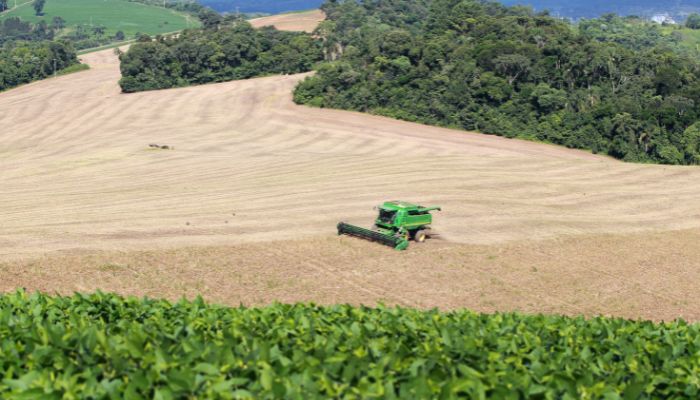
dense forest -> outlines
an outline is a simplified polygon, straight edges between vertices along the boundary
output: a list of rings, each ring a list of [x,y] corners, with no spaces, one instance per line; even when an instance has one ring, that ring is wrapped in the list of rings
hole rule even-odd
[[[650,25],[635,25],[613,16],[578,27],[545,14],[536,14],[528,7],[506,7],[496,3],[471,0],[390,0],[367,2],[330,0],[322,6],[329,18],[318,29],[329,62],[322,65],[315,76],[307,79],[296,90],[295,101],[309,105],[363,111],[412,121],[548,142],[610,155],[628,161],[680,164],[700,164],[700,124],[696,123],[700,110],[700,65],[695,54],[685,54],[672,45],[673,38],[658,37]]]
[[[64,69],[78,64],[76,53],[68,43],[47,41],[37,42],[15,41],[4,44],[0,49],[0,91],[39,79],[47,77]]]
[[[207,29],[187,31],[175,38],[160,38],[154,41],[149,40],[133,45],[128,52],[121,56],[121,69],[123,77],[120,84],[124,92],[130,92],[159,89],[248,78],[272,74],[284,74],[304,72],[311,70],[315,63],[323,59],[320,43],[316,41],[308,34],[279,31],[273,28],[255,29],[246,21],[234,18],[227,19],[212,16],[203,19]]]

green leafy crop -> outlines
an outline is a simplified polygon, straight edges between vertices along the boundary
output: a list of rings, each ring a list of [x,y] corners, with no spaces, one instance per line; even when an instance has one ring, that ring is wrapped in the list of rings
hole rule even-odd
[[[700,385],[700,327],[680,322],[660,324],[601,318],[591,319],[510,314],[481,315],[466,311],[445,313],[396,308],[370,308],[345,306],[279,305],[259,309],[214,307],[199,300],[174,304],[165,301],[128,299],[100,293],[88,296],[56,297],[18,292],[0,297],[0,399],[69,399],[274,398],[308,399],[317,398],[508,398],[581,399],[698,398]]]

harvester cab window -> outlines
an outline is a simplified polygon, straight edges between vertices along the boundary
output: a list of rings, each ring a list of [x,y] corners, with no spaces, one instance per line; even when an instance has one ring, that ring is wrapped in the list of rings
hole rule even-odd
[[[380,209],[379,214],[379,220],[385,223],[389,223],[393,222],[393,220],[396,214],[396,211],[383,209]]]

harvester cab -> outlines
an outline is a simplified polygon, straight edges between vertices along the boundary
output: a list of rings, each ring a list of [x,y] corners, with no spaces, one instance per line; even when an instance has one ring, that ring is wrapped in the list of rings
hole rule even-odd
[[[441,211],[441,207],[426,207],[402,201],[390,201],[385,203],[378,207],[378,214],[373,229],[366,229],[342,222],[337,225],[339,236],[344,234],[374,241],[393,247],[398,250],[404,250],[409,247],[410,239],[422,244],[431,234],[430,225],[432,221],[431,211]]]

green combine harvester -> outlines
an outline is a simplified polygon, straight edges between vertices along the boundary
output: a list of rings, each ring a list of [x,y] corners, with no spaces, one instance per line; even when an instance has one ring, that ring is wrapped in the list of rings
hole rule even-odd
[[[348,235],[366,239],[393,247],[398,250],[404,250],[408,248],[411,239],[420,243],[424,242],[430,234],[430,225],[432,221],[431,211],[441,211],[441,207],[425,207],[401,201],[390,201],[378,207],[379,213],[372,230],[341,222],[337,225],[338,235]]]

